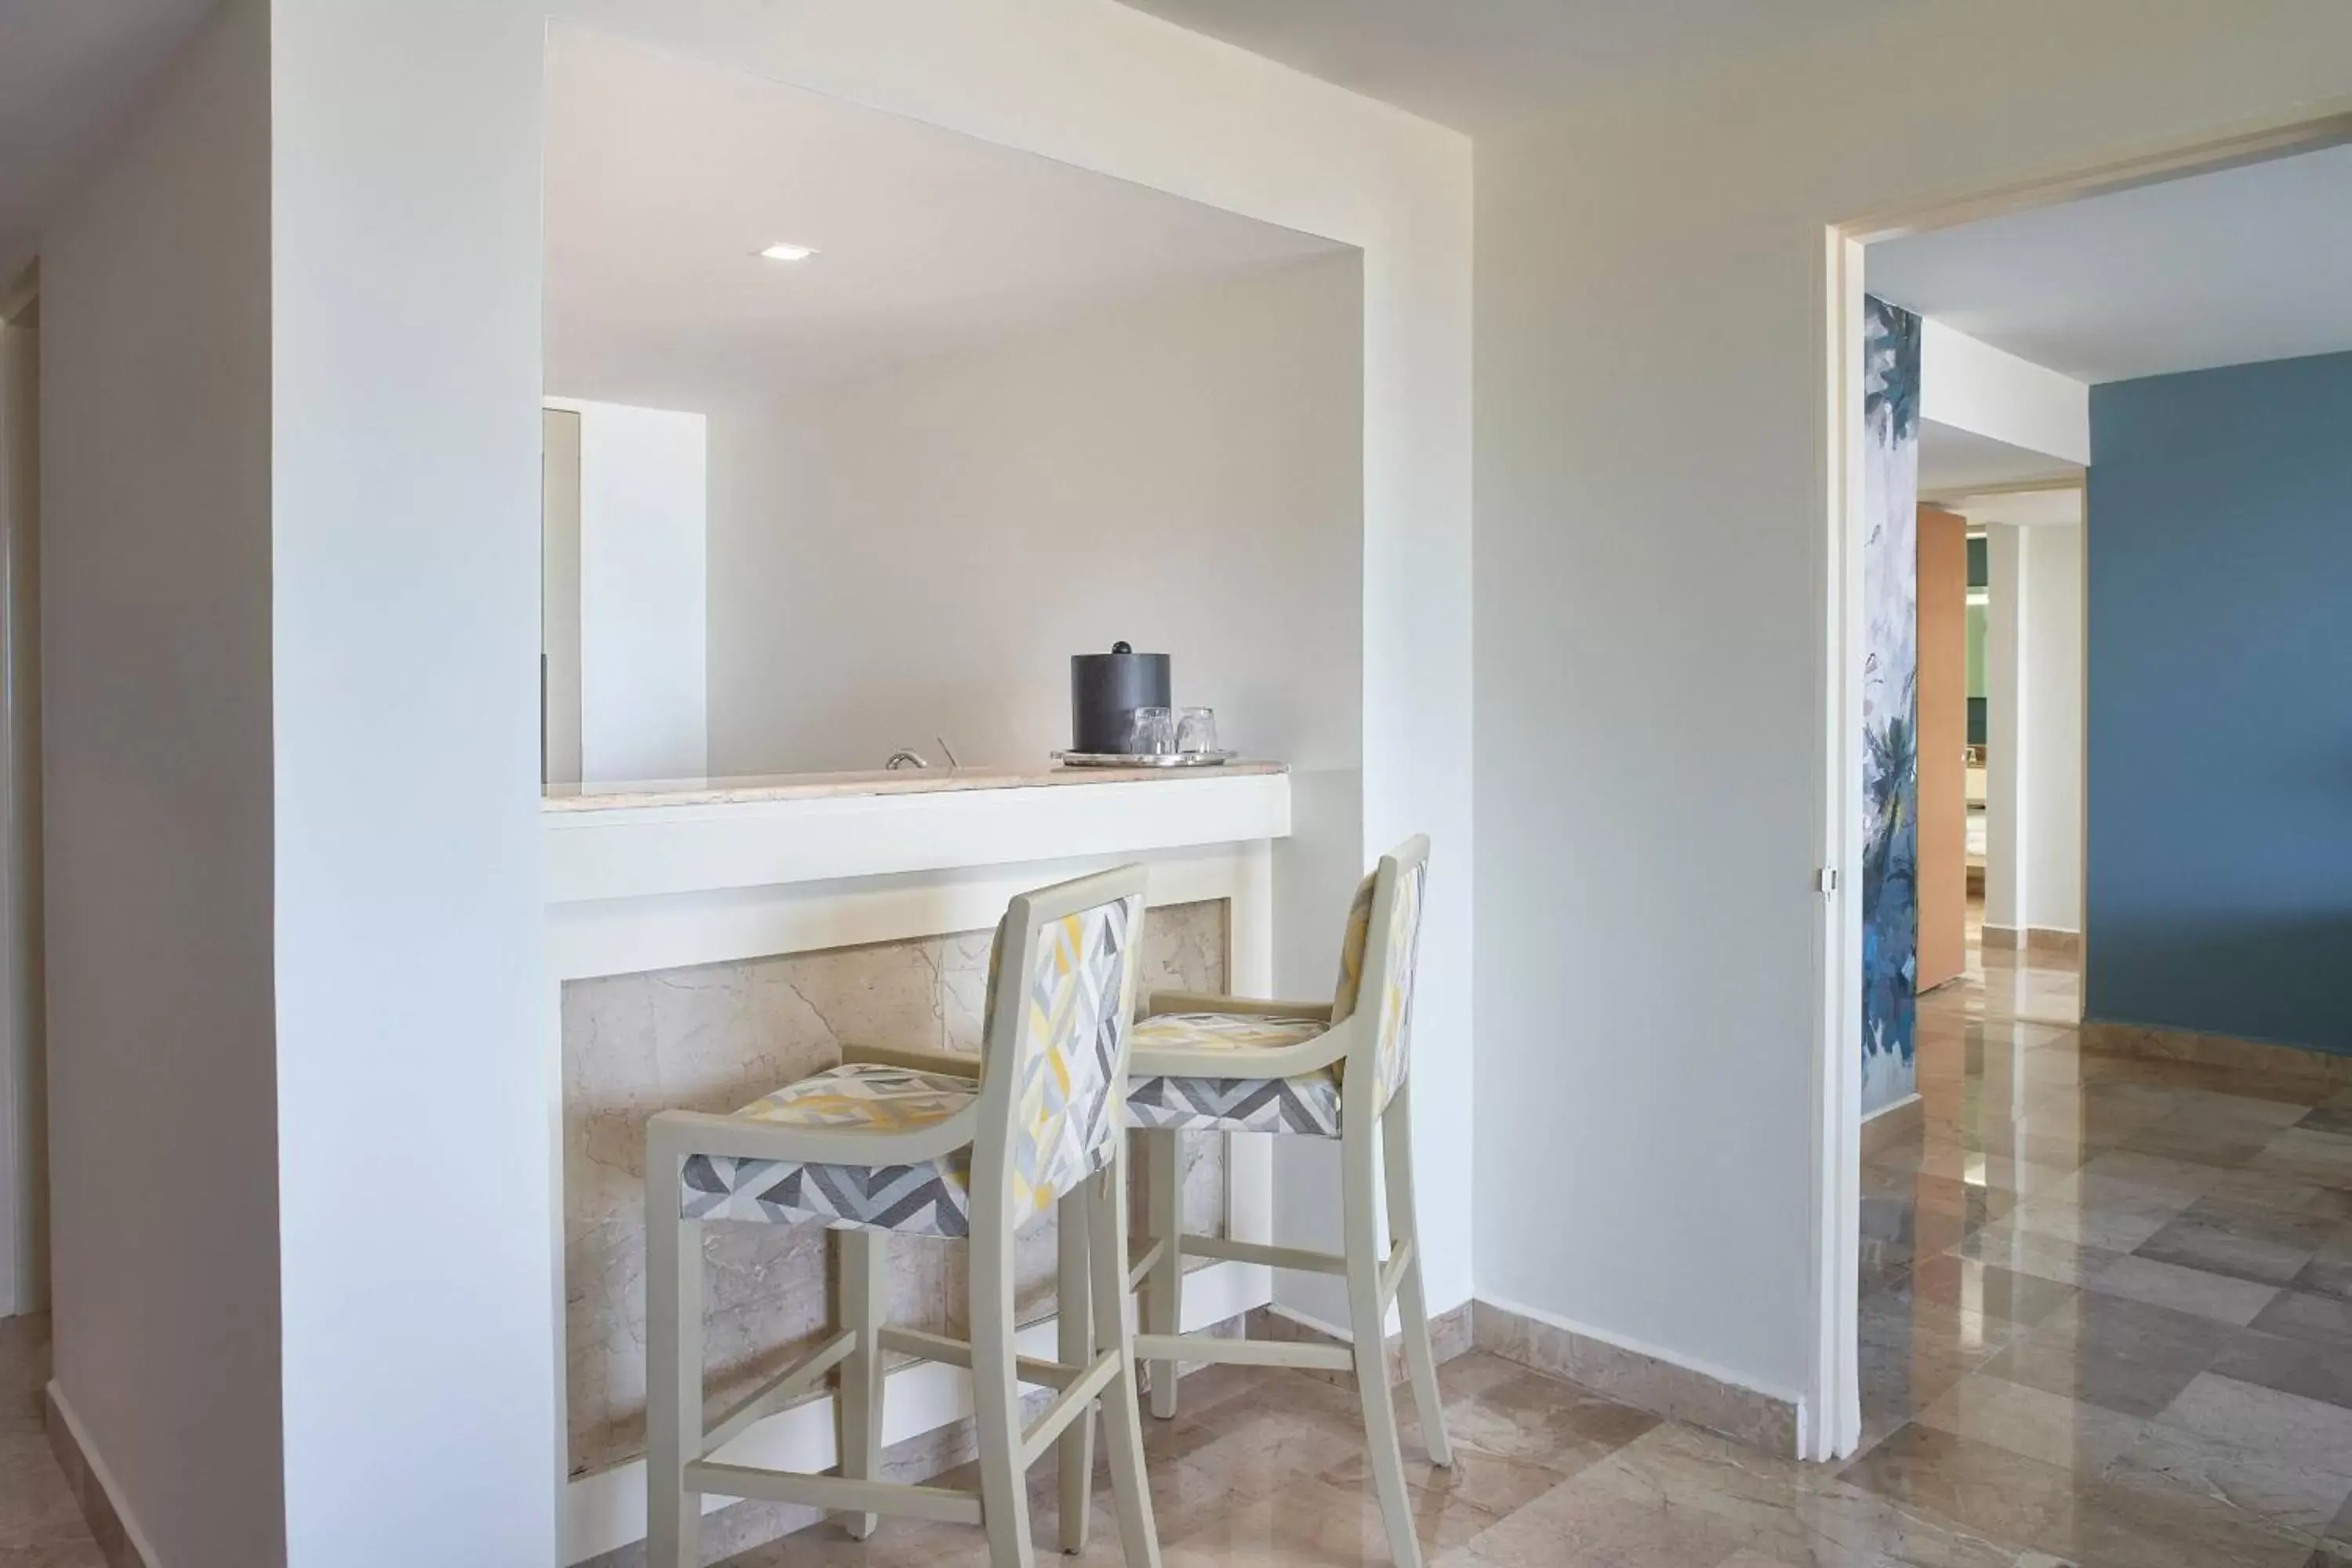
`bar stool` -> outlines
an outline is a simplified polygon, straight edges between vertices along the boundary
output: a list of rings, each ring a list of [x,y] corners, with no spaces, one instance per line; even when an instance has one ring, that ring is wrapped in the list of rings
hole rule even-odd
[[[1135,1352],[1150,1364],[1152,1414],[1164,1419],[1176,1414],[1178,1362],[1230,1363],[1354,1372],[1363,1408],[1371,1468],[1394,1563],[1405,1568],[1422,1562],[1406,1490],[1385,1350],[1385,1310],[1394,1300],[1426,1449],[1436,1466],[1453,1463],[1438,1394],[1414,1215],[1408,1076],[1411,1006],[1429,841],[1417,836],[1383,858],[1359,887],[1349,913],[1337,991],[1330,1004],[1268,1002],[1182,993],[1153,993],[1135,1030],[1129,1067],[1129,1114],[1145,1139],[1149,1247],[1129,1277],[1143,1283],[1142,1324]],[[1341,1146],[1345,1250],[1338,1255],[1186,1234],[1181,1223],[1180,1139],[1190,1129],[1337,1138]],[[1342,1276],[1347,1282],[1352,1346],[1237,1340],[1181,1333],[1183,1258],[1223,1258]],[[1390,1247],[1381,1247],[1373,1183],[1375,1126],[1383,1152]]]
[[[866,1047],[729,1116],[666,1111],[649,1119],[647,1142],[647,1563],[655,1568],[700,1568],[700,1497],[706,1493],[798,1503],[837,1511],[862,1540],[884,1512],[984,1526],[992,1568],[1032,1568],[1025,1471],[1058,1440],[1064,1460],[1064,1548],[1083,1547],[1093,1402],[1102,1399],[1124,1559],[1134,1568],[1157,1568],[1160,1560],[1144,1472],[1131,1334],[1127,1319],[1124,1074],[1135,1011],[1146,873],[1133,865],[1015,897],[997,930],[985,1004],[985,1047],[978,1066],[950,1053]],[[840,1234],[840,1306],[834,1332],[819,1348],[705,1425],[701,1226],[717,1220],[825,1224]],[[979,1491],[879,1481],[886,1355],[896,1352],[971,1368],[982,1484]],[[892,1234],[962,1238],[971,1250],[969,1342],[885,1325],[886,1238]],[[714,1461],[715,1449],[836,1370],[837,1473],[809,1476]],[[1014,1233],[1058,1203],[1063,1228],[1060,1360],[1030,1359],[1014,1352]],[[1058,1390],[1036,1425],[1022,1428],[1019,1384]]]

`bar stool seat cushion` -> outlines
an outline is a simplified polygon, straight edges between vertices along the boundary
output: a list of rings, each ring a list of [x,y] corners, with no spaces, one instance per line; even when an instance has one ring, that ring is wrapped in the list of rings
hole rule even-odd
[[[907,1163],[861,1164],[690,1155],[681,1168],[683,1218],[793,1223],[822,1219],[835,1229],[864,1229],[961,1237],[969,1235],[971,1146],[966,1145],[939,1158]],[[835,1132],[904,1133],[948,1121],[977,1098],[977,1079],[881,1064],[848,1062],[782,1088],[733,1114],[744,1120]]]
[[[1184,1013],[1149,1017],[1133,1026],[1132,1044],[1138,1055],[1157,1047],[1229,1051],[1235,1058],[1234,1077],[1139,1077],[1129,1087],[1129,1111],[1132,1124],[1144,1128],[1254,1131],[1339,1137],[1341,1085],[1335,1067],[1286,1078],[1267,1078],[1251,1073],[1250,1054],[1300,1044],[1327,1032],[1329,1026],[1321,1020],[1213,1013]]]

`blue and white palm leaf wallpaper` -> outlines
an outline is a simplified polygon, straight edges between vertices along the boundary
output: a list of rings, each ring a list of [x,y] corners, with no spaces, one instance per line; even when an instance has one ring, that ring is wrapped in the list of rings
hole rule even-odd
[[[1862,1112],[1866,1117],[1916,1093],[1916,526],[1921,318],[1874,298],[1864,299],[1864,544],[1863,566],[1866,624],[1863,699],[1865,822],[1862,873],[1863,970]]]

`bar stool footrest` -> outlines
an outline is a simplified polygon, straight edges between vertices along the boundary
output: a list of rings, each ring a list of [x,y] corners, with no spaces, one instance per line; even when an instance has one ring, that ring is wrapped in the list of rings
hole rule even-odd
[[[1118,1352],[1115,1350],[1100,1354],[1094,1363],[1063,1389],[1037,1422],[1023,1437],[1020,1464],[1024,1473],[1058,1439],[1072,1422],[1083,1415],[1121,1370]]]
[[[810,1475],[698,1459],[685,1466],[684,1483],[687,1491],[805,1505],[835,1512],[892,1514],[960,1524],[982,1523],[982,1500],[977,1493],[953,1489],[844,1479],[830,1475]]]
[[[1348,1372],[1354,1370],[1354,1355],[1350,1346],[1297,1342],[1218,1337],[1202,1333],[1169,1335],[1139,1334],[1133,1339],[1136,1360],[1286,1367],[1307,1370]]]
[[[1346,1259],[1341,1256],[1324,1252],[1189,1233],[1177,1239],[1181,1256],[1254,1264],[1286,1270],[1340,1276],[1346,1272]]]
[[[886,1327],[877,1331],[877,1343],[882,1351],[970,1370],[971,1366],[971,1342],[919,1331]],[[1020,1383],[1062,1390],[1087,1373],[1088,1369],[1029,1356],[1015,1356],[1015,1374]]]
[[[857,1335],[854,1330],[842,1330],[808,1356],[791,1366],[735,1404],[702,1434],[698,1457],[705,1458],[737,1436],[761,1417],[812,1385],[856,1351]]]

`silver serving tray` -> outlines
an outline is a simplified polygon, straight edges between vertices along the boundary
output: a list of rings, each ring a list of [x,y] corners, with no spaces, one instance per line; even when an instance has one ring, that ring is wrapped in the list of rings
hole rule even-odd
[[[1164,753],[1099,753],[1057,751],[1050,753],[1052,760],[1070,768],[1192,768],[1221,765],[1236,758],[1240,753],[1229,751]]]

